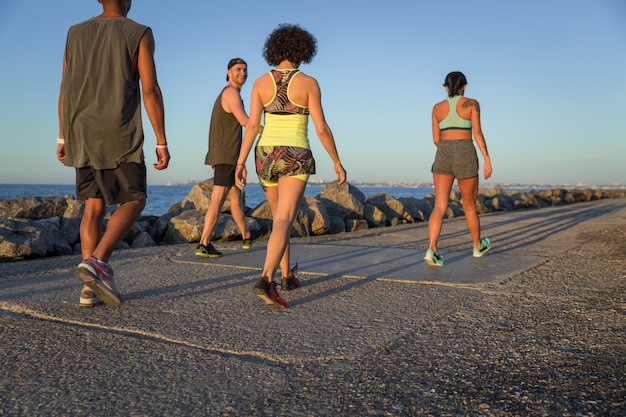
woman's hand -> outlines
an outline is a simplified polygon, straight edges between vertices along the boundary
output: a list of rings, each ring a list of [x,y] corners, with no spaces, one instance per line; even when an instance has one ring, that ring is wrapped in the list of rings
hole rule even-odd
[[[337,175],[338,183],[339,185],[343,184],[346,180],[347,178],[347,174],[345,170],[340,162],[339,162],[334,165],[334,168]]]
[[[489,179],[491,177],[492,173],[492,169],[490,161],[486,161],[484,164],[483,171],[484,169],[484,176],[485,180]]]
[[[245,165],[243,164],[237,164],[235,174],[235,184],[241,191],[246,186],[247,174],[247,170]]]

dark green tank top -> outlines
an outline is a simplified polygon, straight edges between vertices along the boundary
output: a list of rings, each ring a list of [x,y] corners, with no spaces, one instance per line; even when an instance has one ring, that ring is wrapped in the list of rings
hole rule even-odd
[[[210,123],[209,138],[209,146],[205,161],[206,165],[226,164],[235,165],[238,158],[242,140],[242,127],[236,117],[231,113],[227,113],[223,108],[221,103],[223,92],[227,88],[226,86],[218,96],[214,104]]]
[[[91,166],[97,169],[112,169],[122,162],[142,162],[144,137],[141,118],[141,98],[138,74],[133,74],[133,63],[141,39],[149,28],[126,18],[103,20],[93,18],[69,28],[66,44],[66,67],[64,83],[63,122],[63,133],[66,141],[65,148],[66,154],[65,165],[77,167]]]

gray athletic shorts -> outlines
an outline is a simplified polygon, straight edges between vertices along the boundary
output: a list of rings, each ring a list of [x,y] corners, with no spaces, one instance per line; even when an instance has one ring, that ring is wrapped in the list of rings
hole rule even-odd
[[[458,179],[463,179],[472,178],[478,175],[479,164],[476,151],[472,140],[441,140],[439,144],[431,171],[434,174],[450,175]]]
[[[113,205],[132,201],[145,200],[147,197],[147,185],[146,166],[142,163],[121,163],[117,168],[100,170],[89,167],[76,168],[76,199],[83,201],[89,198],[103,198],[107,205]]]

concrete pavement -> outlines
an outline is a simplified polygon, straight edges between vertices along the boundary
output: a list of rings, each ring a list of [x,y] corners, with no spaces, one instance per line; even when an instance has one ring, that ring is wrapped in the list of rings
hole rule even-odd
[[[592,242],[600,236],[623,230],[626,223],[626,200],[605,200],[541,209],[481,215],[483,235],[492,239],[493,249],[482,258],[473,258],[464,218],[445,220],[439,246],[446,263],[444,268],[429,267],[421,260],[428,243],[426,223],[413,224],[338,235],[293,239],[292,259],[298,262],[302,288],[282,294],[290,308],[270,311],[251,291],[263,263],[266,241],[257,242],[248,252],[241,249],[240,242],[214,243],[225,255],[215,260],[194,257],[194,244],[117,251],[111,259],[124,305],[81,310],[77,304],[81,286],[71,272],[79,259],[61,257],[0,264],[1,415],[441,415],[515,415],[558,412],[577,416],[587,412],[619,416],[624,410],[624,329],[626,313],[624,259],[612,252],[600,268],[589,258],[584,276],[602,275],[591,285],[567,281],[582,271],[569,260],[584,259],[586,250],[605,250]],[[575,386],[556,392],[538,381],[549,381],[552,370],[540,361],[546,341],[534,340],[553,307],[577,302],[583,310],[597,307],[597,292],[613,308],[601,318],[607,334],[586,334],[578,348],[585,359],[603,345],[602,371],[594,379],[586,373],[589,364],[573,357],[567,366],[580,370],[581,385],[593,380],[597,388],[584,402],[567,400]],[[529,390],[519,380],[513,393],[494,388],[510,378],[500,373],[517,367],[538,371],[537,387]],[[579,332],[596,328],[595,321],[561,327],[570,317],[559,323],[559,340],[582,340]],[[593,304],[587,293],[568,292],[578,285],[593,291]],[[626,248],[619,239],[607,247]]]

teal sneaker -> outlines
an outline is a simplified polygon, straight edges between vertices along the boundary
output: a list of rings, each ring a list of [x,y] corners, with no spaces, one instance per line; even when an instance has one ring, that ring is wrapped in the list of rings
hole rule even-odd
[[[473,256],[477,258],[483,256],[486,252],[490,250],[492,245],[490,239],[488,238],[483,238],[480,240],[481,246],[480,248],[473,248]]]
[[[430,249],[428,249],[423,259],[427,263],[432,266],[444,266],[444,261],[442,256],[435,252]]]

